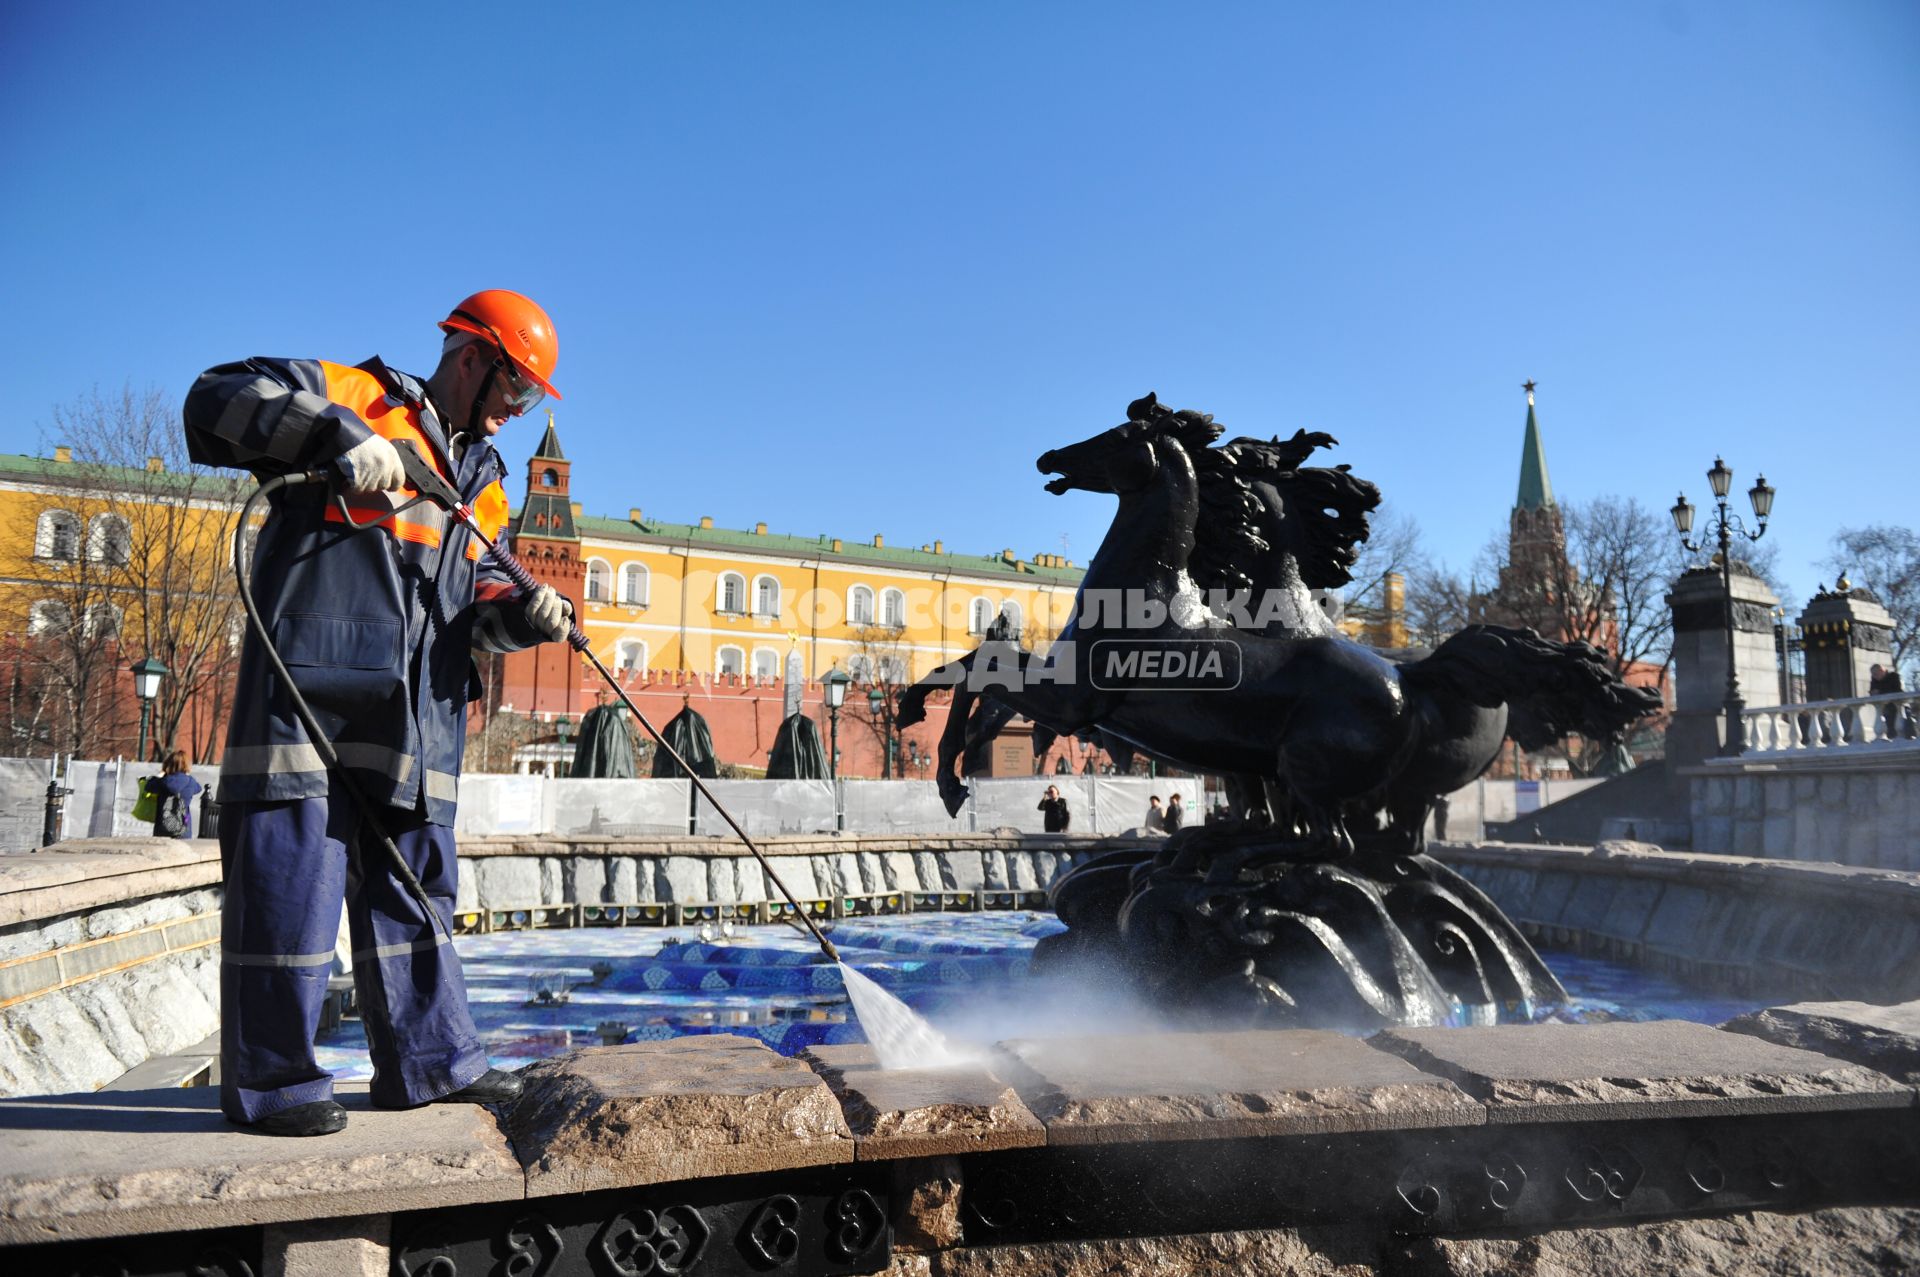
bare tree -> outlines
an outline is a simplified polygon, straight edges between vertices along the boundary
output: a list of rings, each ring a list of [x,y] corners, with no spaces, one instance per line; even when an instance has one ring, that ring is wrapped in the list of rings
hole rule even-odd
[[[101,514],[84,491],[55,488],[39,498],[31,557],[20,568],[24,588],[11,592],[6,625],[13,644],[8,736],[19,753],[68,752],[94,757],[123,747],[122,707],[114,693],[123,662],[120,633],[125,611],[113,588],[113,573],[87,532],[90,520],[96,528]]]
[[[1891,525],[1868,525],[1860,528],[1842,528],[1831,540],[1832,553],[1825,563],[1837,575],[1846,574],[1872,591],[1893,616],[1892,658],[1895,669],[1905,668],[1911,678],[1920,655],[1920,534],[1910,528]]]
[[[1615,672],[1623,674],[1636,665],[1667,666],[1671,652],[1671,614],[1665,603],[1666,593],[1687,564],[1686,555],[1666,516],[1648,509],[1633,498],[1604,496],[1560,507],[1565,530],[1564,546],[1541,546],[1527,563],[1510,562],[1505,536],[1496,537],[1482,556],[1501,584],[1478,601],[1479,619],[1529,626],[1559,641],[1586,641],[1605,652]]]
[[[850,655],[848,673],[854,680],[845,707],[849,719],[865,727],[878,743],[883,763],[883,777],[890,778],[897,773],[899,745],[897,722],[900,699],[912,680],[911,650],[905,641],[905,627],[871,622],[853,629],[854,653]]]
[[[1407,624],[1411,639],[1420,646],[1434,648],[1468,624],[1472,613],[1472,584],[1444,566],[1423,564],[1409,574],[1406,595]]]
[[[117,611],[120,646],[125,655],[158,659],[168,671],[153,707],[152,739],[157,748],[182,747],[201,760],[209,757],[222,732],[242,616],[232,568],[232,531],[246,487],[244,479],[191,463],[173,403],[157,389],[137,393],[129,386],[111,397],[96,390],[53,412],[54,432],[72,450],[76,493],[90,513],[84,552],[68,567],[69,593],[78,602],[95,586]]]
[[[1388,601],[1387,588],[1390,577],[1399,576],[1405,581],[1425,569],[1427,564],[1420,531],[1416,522],[1396,506],[1382,503],[1369,517],[1369,537],[1357,545],[1357,556],[1350,570],[1351,582],[1340,592],[1348,607],[1384,609]]]

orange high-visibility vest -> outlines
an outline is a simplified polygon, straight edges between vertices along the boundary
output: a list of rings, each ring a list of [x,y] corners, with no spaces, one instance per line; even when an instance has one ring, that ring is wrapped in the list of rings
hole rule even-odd
[[[420,427],[417,409],[390,393],[377,376],[361,369],[320,360],[325,375],[328,400],[354,410],[374,432],[392,443],[408,440],[450,484],[458,488]],[[324,516],[328,522],[364,525],[376,522],[400,539],[434,547],[442,544],[448,515],[430,503],[422,503],[396,514],[398,508],[419,495],[416,488],[342,496],[351,518],[335,503],[328,503]],[[476,521],[489,539],[496,539],[508,521],[511,506],[498,480],[484,489],[472,503]],[[485,547],[476,539],[466,546],[467,558],[477,560]]]

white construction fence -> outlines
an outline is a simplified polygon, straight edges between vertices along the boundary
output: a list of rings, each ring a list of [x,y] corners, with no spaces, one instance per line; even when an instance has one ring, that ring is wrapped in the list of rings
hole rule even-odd
[[[857,833],[988,832],[998,829],[1043,832],[1038,803],[1048,785],[1057,785],[1068,802],[1074,833],[1118,834],[1141,826],[1152,795],[1180,794],[1191,824],[1204,818],[1202,784],[1196,779],[1089,776],[1038,776],[970,779],[968,801],[949,818],[932,780],[777,781],[716,779],[707,786],[752,836],[844,830]],[[458,831],[467,834],[569,835],[726,834],[728,824],[682,780],[611,780],[555,779],[534,775],[471,774],[461,781]],[[146,835],[151,828],[131,815],[141,778],[158,774],[157,764],[117,760],[59,762],[60,784],[74,791],[63,802],[60,839]],[[1447,832],[1452,839],[1477,839],[1485,823],[1511,819],[1599,782],[1578,780],[1526,782],[1480,780],[1453,794]],[[0,759],[0,852],[26,852],[41,845],[52,764],[47,759]],[[195,767],[194,776],[209,787],[217,785],[217,766]]]

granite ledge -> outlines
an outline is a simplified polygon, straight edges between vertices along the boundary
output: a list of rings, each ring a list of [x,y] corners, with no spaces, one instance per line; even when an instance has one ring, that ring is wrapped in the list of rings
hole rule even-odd
[[[855,1143],[831,1089],[800,1060],[778,1055],[760,1041],[731,1035],[711,1035],[586,1049],[531,1065],[524,1074],[526,1090],[505,1119],[509,1138],[525,1170],[529,1197],[852,1162]]]
[[[870,1044],[814,1046],[800,1055],[834,1090],[854,1137],[856,1161],[920,1158],[1038,1146],[1046,1142],[1046,1130],[1009,1085],[981,1062],[934,1069],[882,1070]]]
[[[362,1215],[524,1198],[525,1179],[492,1115],[476,1105],[433,1105],[401,1112],[372,1109],[362,1088],[341,1087],[337,1096],[352,1116],[344,1133],[312,1139],[278,1139],[226,1123],[214,1087],[49,1096],[0,1101],[0,1246]]]
[[[1368,1040],[1375,1047],[1458,1084],[1466,1093],[1485,1104],[1489,1124],[1637,1119],[1903,1108],[1915,1105],[1916,1091],[1877,1072],[1823,1055],[1680,1020],[1588,1025],[1524,1025],[1475,1028],[1388,1029]]]
[[[1758,1037],[1781,1045],[1814,1051],[1869,1068],[1911,1085],[1920,1084],[1920,1000],[1885,1006],[1852,1001],[1799,1003],[1752,1012],[1724,1024],[1721,1028]]]
[[[1049,1145],[1076,1145],[1138,1141],[1204,1140],[1484,1125],[1487,1111],[1452,1082],[1375,1050],[1359,1039],[1320,1029],[1165,1034],[1146,1038],[1111,1036],[1018,1040],[999,1043],[1003,1071],[1047,1130]]]

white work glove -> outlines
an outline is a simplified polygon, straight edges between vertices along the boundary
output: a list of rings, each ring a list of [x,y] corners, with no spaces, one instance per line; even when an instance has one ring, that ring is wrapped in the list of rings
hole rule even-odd
[[[393,444],[379,435],[373,435],[349,449],[336,460],[343,476],[345,491],[362,494],[403,488],[405,479],[401,460]]]
[[[525,614],[529,622],[545,641],[559,642],[569,638],[572,604],[549,586],[541,586],[525,601]]]

